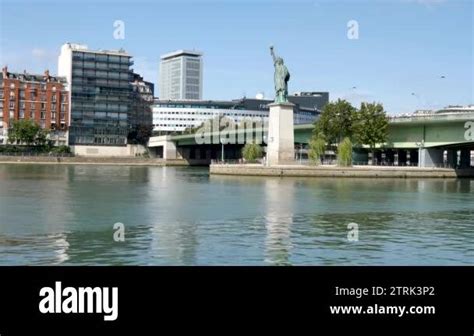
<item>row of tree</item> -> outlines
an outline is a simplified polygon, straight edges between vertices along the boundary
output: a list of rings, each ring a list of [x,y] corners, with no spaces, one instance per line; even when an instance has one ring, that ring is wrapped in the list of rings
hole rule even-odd
[[[39,124],[31,120],[24,120],[14,120],[8,132],[8,141],[13,144],[13,143],[24,144],[28,146],[45,146],[48,142],[48,137],[50,130],[41,128]],[[128,143],[133,144],[139,144],[146,145],[149,139],[152,134],[153,126],[140,124],[131,129],[130,130],[128,136]]]
[[[14,120],[8,132],[8,141],[11,143],[16,143],[25,144],[28,146],[36,145],[34,146],[43,146],[47,144],[49,131],[40,127],[40,125],[35,122],[31,120]]]
[[[377,144],[386,142],[388,134],[388,117],[381,103],[362,103],[359,109],[351,105],[348,101],[340,99],[329,103],[324,107],[320,117],[315,123],[313,134],[309,144],[309,157],[313,162],[318,163],[321,159],[327,149],[334,150],[338,155],[338,161],[339,165],[347,166],[352,164],[352,147],[365,145],[369,147],[371,152],[373,153]]]

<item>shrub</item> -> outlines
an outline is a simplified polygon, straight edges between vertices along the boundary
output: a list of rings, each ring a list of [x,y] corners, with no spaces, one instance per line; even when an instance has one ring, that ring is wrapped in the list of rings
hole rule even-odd
[[[339,144],[338,149],[338,165],[347,167],[352,165],[352,144],[351,140],[347,137],[343,139],[343,141]]]
[[[319,164],[322,156],[324,155],[326,144],[324,137],[320,136],[316,137],[313,137],[310,141],[309,146],[309,150],[308,155],[311,162],[315,164]]]
[[[263,150],[261,146],[257,144],[253,143],[247,143],[242,150],[242,154],[244,158],[247,162],[255,162],[259,157],[260,159],[263,155]]]
[[[71,150],[69,146],[59,146],[57,147],[53,147],[51,150],[52,153],[59,154],[67,154],[71,153]]]

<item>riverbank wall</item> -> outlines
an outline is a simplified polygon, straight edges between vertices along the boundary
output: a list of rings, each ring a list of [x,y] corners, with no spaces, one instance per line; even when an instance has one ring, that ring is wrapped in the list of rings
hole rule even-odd
[[[153,158],[133,157],[83,157],[79,156],[69,157],[43,156],[0,156],[0,164],[50,164],[77,165],[81,164],[88,165],[117,165],[140,166],[195,166],[204,165],[208,163],[200,160],[184,160],[180,159],[172,160],[166,160]]]
[[[447,178],[474,177],[474,169],[425,168],[411,167],[364,166],[345,167],[331,166],[315,166],[289,165],[273,166],[269,167],[258,164],[212,164],[210,167],[210,174],[221,175],[261,176],[300,177],[342,177],[379,178]]]

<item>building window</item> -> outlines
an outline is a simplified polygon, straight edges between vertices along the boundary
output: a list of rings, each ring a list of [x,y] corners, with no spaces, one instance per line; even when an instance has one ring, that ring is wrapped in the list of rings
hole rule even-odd
[[[45,120],[46,118],[46,112],[42,111],[41,110],[41,115],[40,116],[41,120]]]
[[[41,103],[41,110],[45,110],[46,108],[46,103]]]
[[[10,109],[15,109],[15,102],[14,101],[10,101],[9,104]]]
[[[19,117],[20,119],[24,119],[25,117],[25,112],[22,108],[19,112]]]
[[[52,111],[56,111],[56,103],[51,103],[51,109]]]
[[[51,97],[52,101],[55,102],[56,102],[57,99],[56,94],[53,94]]]

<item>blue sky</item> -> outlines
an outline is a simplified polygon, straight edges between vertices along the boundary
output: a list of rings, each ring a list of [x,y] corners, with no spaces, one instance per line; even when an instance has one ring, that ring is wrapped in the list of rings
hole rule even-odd
[[[135,57],[134,69],[150,81],[157,83],[159,55],[178,49],[195,49],[204,52],[204,99],[230,99],[244,96],[252,97],[259,92],[264,92],[266,97],[273,97],[273,66],[268,47],[274,43],[276,52],[284,58],[291,74],[289,91],[330,91],[330,99],[345,98],[357,105],[362,101],[381,101],[390,114],[409,112],[419,108],[437,108],[451,104],[474,104],[474,48],[473,4],[471,0],[319,0],[311,1],[299,0],[155,1],[147,0],[131,1],[0,0],[0,63],[8,65],[10,71],[42,72],[46,67],[56,73],[60,46],[66,42],[84,43],[93,49],[117,49],[122,47]],[[359,25],[359,39],[347,39],[347,22],[355,19]],[[125,40],[116,40],[113,36],[115,19],[125,22]]]

